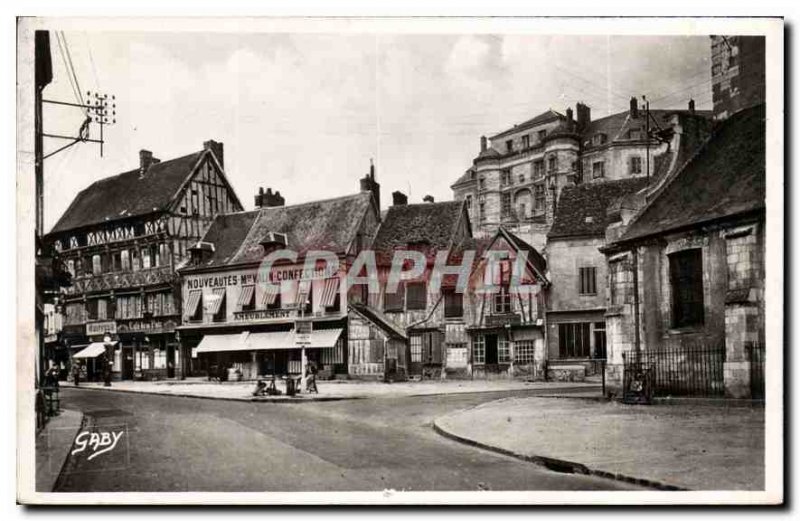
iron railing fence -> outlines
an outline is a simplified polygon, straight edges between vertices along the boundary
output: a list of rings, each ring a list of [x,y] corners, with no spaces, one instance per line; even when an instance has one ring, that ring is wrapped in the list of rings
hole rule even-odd
[[[653,396],[724,396],[724,372],[725,350],[724,344],[716,345],[699,344],[639,351],[630,351],[623,353],[625,390],[629,381],[636,385],[643,384],[637,380],[636,375],[646,376],[646,383]]]
[[[749,366],[751,398],[761,400],[765,399],[765,362],[766,354],[763,344],[756,342],[746,344],[747,353],[750,366]]]

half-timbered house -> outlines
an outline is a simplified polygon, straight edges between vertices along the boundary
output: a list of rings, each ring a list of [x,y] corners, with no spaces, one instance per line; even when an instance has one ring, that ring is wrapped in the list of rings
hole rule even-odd
[[[180,321],[181,294],[176,270],[187,255],[189,247],[202,237],[217,214],[244,210],[224,173],[223,144],[207,140],[201,150],[175,159],[161,161],[145,150],[141,150],[139,168],[97,181],[79,193],[48,235],[47,240],[57,251],[72,276],[72,285],[61,290],[59,306],[63,315],[62,337],[74,355],[93,356],[104,354],[113,360],[113,377],[124,379],[181,376],[182,363],[175,334]],[[110,336],[113,348],[101,342]]]

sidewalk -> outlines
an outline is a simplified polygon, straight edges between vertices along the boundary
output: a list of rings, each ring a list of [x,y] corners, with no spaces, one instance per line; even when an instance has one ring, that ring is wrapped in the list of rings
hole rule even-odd
[[[250,401],[296,401],[336,400],[383,397],[420,396],[447,394],[547,389],[555,391],[566,388],[585,388],[587,392],[600,396],[600,388],[595,384],[586,384],[567,382],[554,383],[513,381],[509,380],[442,380],[414,382],[390,383],[348,380],[317,381],[319,394],[300,394],[291,398],[285,395],[254,398],[250,395],[255,386],[255,382],[209,382],[206,378],[193,380],[169,380],[148,382],[130,381],[115,381],[109,389],[100,382],[80,384],[79,389],[107,390],[205,398]],[[284,383],[279,381],[276,386],[280,391],[285,391]],[[62,388],[75,386],[70,382],[61,382]]]
[[[51,418],[41,432],[37,434],[35,445],[36,469],[36,481],[35,488],[37,492],[51,492],[57,479],[82,422],[82,413],[75,411],[62,409],[59,415]]]
[[[546,398],[531,398],[512,398],[490,402],[436,419],[435,428],[441,433],[465,442],[551,465],[576,468],[581,471],[628,481],[646,480],[649,486],[698,490],[764,490],[764,409],[760,408],[707,405],[669,405],[635,406],[593,400]]]

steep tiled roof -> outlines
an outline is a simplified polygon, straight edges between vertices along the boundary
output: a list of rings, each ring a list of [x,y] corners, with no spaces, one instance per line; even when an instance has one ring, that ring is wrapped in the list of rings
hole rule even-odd
[[[398,205],[390,207],[384,220],[379,229],[372,248],[377,252],[386,254],[398,249],[406,249],[409,244],[420,244],[433,251],[445,250],[449,247],[460,219],[464,203],[459,201],[403,205]]]
[[[555,220],[548,235],[548,239],[582,236],[603,236],[606,228],[612,222],[608,214],[608,207],[621,197],[637,192],[647,185],[647,178],[634,178],[621,180],[589,183],[563,188],[558,201]]]
[[[547,270],[547,263],[543,256],[532,246],[516,235],[506,230],[503,230],[506,236],[518,251],[524,251],[528,253],[528,260],[543,277]]]
[[[80,192],[50,232],[55,233],[112,220],[141,215],[165,209],[169,204],[179,188],[205,152],[201,151],[181,157],[153,164],[141,175],[139,169],[133,170],[97,181]]]
[[[491,139],[494,139],[538,125],[555,119],[563,119],[565,116],[557,112],[550,109],[526,121],[511,128],[501,132],[491,137]]]
[[[352,303],[351,308],[382,330],[390,337],[402,339],[407,339],[407,336],[403,330],[394,324],[381,312],[369,306],[358,303]]]
[[[340,254],[344,253],[354,239],[365,214],[372,206],[372,195],[368,192],[362,192],[358,194],[288,206],[267,208],[217,217],[202,240],[214,244],[214,253],[197,267],[207,267],[258,262],[263,258],[262,242],[270,232],[287,234],[287,247],[301,255],[311,250],[320,250]]]
[[[689,162],[675,174],[657,197],[645,208],[624,233],[620,241],[635,239],[742,213],[765,208],[765,111],[762,105],[738,113],[723,123]]]
[[[475,171],[471,168],[470,168],[450,186],[453,187],[471,182],[474,182],[475,178]]]

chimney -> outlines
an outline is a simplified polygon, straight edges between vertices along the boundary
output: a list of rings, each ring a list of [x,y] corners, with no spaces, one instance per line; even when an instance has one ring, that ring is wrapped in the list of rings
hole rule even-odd
[[[212,140],[208,140],[203,143],[204,150],[211,150],[222,168],[224,169],[224,153],[223,144],[219,142]]]
[[[365,177],[360,179],[360,189],[362,192],[367,191],[372,192],[378,210],[380,211],[380,184],[375,181],[375,168],[371,158],[370,160],[370,171]]]
[[[572,123],[574,118],[573,113],[573,111],[571,107],[568,107],[566,110],[566,115],[568,123]]]
[[[590,107],[583,103],[579,102],[576,106],[577,123],[578,131],[583,131],[587,127],[591,120],[591,114]]]
[[[265,193],[263,187],[260,187],[258,193],[255,197],[255,204],[256,208],[263,208],[280,207],[285,205],[285,200],[278,190],[274,192],[269,187]]]
[[[255,207],[257,208],[261,208],[263,204],[264,192],[264,191],[263,187],[259,187],[259,191],[258,192],[255,196],[254,198],[255,202]]]
[[[631,97],[630,102],[630,117],[635,119],[638,118],[638,102],[636,98],[637,97]]]
[[[160,162],[160,160],[154,157],[152,152],[148,150],[143,149],[139,151],[140,161],[140,173],[144,173],[151,165]]]
[[[688,108],[691,115],[694,115],[695,113],[695,101],[692,99],[690,99],[688,103]]]
[[[407,205],[408,198],[402,191],[396,191],[392,193],[393,206],[398,206]]]
[[[423,198],[423,202],[428,203],[434,203],[434,197],[430,195],[425,195]]]
[[[487,148],[487,140],[486,136],[481,136],[480,141],[480,147],[481,152],[485,151]]]

